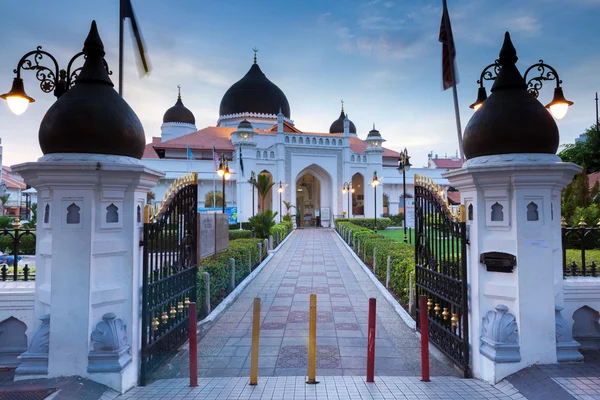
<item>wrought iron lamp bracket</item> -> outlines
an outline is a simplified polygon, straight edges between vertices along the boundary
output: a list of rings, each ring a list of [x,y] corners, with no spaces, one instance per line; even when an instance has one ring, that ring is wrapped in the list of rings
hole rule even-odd
[[[558,74],[554,68],[547,64],[542,61],[544,60],[539,60],[539,63],[534,64],[525,71],[524,78],[527,83],[527,91],[531,94],[537,99],[539,95],[539,91],[543,86],[543,81],[556,81],[556,87],[559,88],[562,83],[562,80],[560,80]],[[531,71],[535,68],[539,72],[539,76],[535,76],[528,80],[527,77],[530,71]]]
[[[484,87],[483,85],[484,81],[495,81],[496,78],[499,72],[501,67],[499,63],[499,60],[496,59],[493,63],[484,68],[478,81],[476,82],[481,86],[479,87]]]

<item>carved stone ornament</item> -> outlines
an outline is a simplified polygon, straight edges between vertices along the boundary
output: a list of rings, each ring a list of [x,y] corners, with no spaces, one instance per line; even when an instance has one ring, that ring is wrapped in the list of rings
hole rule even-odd
[[[21,354],[18,358],[20,365],[15,371],[15,375],[44,375],[48,373],[49,336],[50,332],[50,314],[47,314],[40,317],[41,324],[33,335],[29,348],[29,350]]]
[[[107,313],[102,316],[103,320],[96,325],[96,329],[91,334],[92,349],[88,354],[88,372],[120,372],[132,361],[130,346],[127,342],[127,333],[126,326],[120,318],[116,318],[115,313]]]
[[[557,357],[557,362],[563,362],[582,361],[584,357],[578,350],[581,346],[580,343],[574,340],[572,334],[571,329],[569,329],[569,325],[562,315],[561,312],[564,307],[556,305],[555,310],[556,345]]]
[[[515,316],[507,312],[509,307],[503,305],[499,305],[495,307],[495,311],[489,311],[482,320],[482,325],[480,353],[496,363],[503,363],[518,362],[521,360],[518,339],[518,328]]]
[[[512,154],[505,154],[481,156],[470,159],[464,163],[463,168],[485,165],[523,164],[542,164],[546,163],[550,164],[559,163],[562,161],[557,155],[553,154],[531,153],[516,153]]]

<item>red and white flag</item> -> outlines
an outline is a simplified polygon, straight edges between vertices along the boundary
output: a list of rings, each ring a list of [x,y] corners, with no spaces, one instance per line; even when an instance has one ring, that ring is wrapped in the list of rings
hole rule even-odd
[[[455,67],[455,59],[456,53],[453,38],[449,16],[446,3],[446,0],[443,0],[443,12],[440,29],[439,38],[439,42],[443,43],[442,50],[442,68],[443,90],[446,90],[458,83],[458,78]]]
[[[213,149],[212,147],[213,153],[213,157],[215,170],[217,170],[219,166],[219,158],[214,145],[213,143]]]

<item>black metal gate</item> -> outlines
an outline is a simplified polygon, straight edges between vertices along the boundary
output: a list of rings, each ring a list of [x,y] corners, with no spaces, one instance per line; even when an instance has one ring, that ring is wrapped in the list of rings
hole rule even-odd
[[[430,341],[443,352],[463,371],[464,377],[471,377],[469,347],[467,270],[466,247],[467,243],[466,230],[466,217],[464,205],[459,206],[455,211],[449,206],[441,187],[432,183],[429,178],[415,175],[415,276],[417,298],[421,295],[427,296],[428,304],[429,337]],[[417,301],[417,327],[420,331],[419,316],[421,310]]]
[[[154,206],[146,205],[144,211],[144,227],[142,244],[143,248],[143,274],[140,384],[145,386],[149,374],[159,366],[188,339],[188,304],[196,301],[197,252],[197,173],[191,173],[179,179],[168,189],[163,201]]]

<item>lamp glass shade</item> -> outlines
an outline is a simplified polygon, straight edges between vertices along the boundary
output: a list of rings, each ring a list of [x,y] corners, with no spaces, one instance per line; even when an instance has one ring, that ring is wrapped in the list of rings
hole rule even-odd
[[[485,87],[480,87],[478,90],[477,100],[472,104],[468,106],[476,111],[480,108],[483,103],[487,98],[487,95]]]
[[[216,171],[219,177],[223,177],[223,176],[225,172],[223,168],[221,167]]]
[[[376,179],[371,182],[371,183],[373,187],[376,187],[380,182],[380,181]]]
[[[342,193],[345,194],[346,194],[347,190],[345,187],[342,189]]]
[[[569,104],[565,103],[556,103],[548,106],[549,109],[554,118],[558,119],[562,119],[566,114],[568,110]]]
[[[475,112],[481,107],[483,103],[474,103],[472,106],[472,107]]]
[[[226,170],[225,171],[223,175],[225,179],[225,180],[229,180],[231,176],[231,174],[228,169]]]
[[[12,113],[16,115],[20,115],[24,113],[28,107],[30,101],[24,97],[18,96],[7,96],[6,98],[8,106]]]
[[[283,188],[281,186],[278,188],[278,192],[281,193],[283,192]]]

